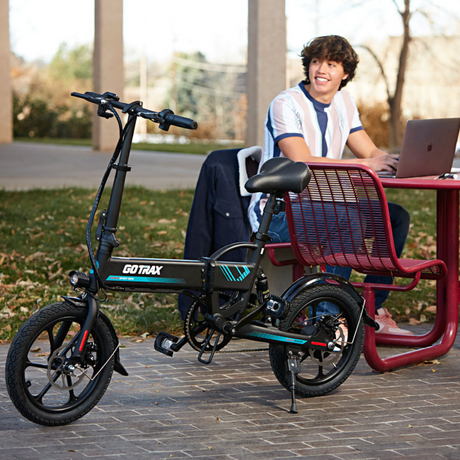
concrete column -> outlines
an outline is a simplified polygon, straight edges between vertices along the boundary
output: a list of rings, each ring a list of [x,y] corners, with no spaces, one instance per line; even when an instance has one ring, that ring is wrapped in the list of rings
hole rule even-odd
[[[13,139],[12,108],[12,95],[11,72],[11,56],[9,34],[9,0],[0,0],[0,87],[0,143],[11,143]]]
[[[115,93],[123,100],[124,82],[123,55],[123,0],[95,0],[95,31],[93,64],[94,82],[94,92],[103,93],[107,91]],[[112,118],[108,120],[94,115],[92,144],[94,150],[103,151],[113,151],[118,138],[118,127],[116,121]]]
[[[246,142],[248,146],[263,144],[264,124],[268,108],[272,100],[278,93],[286,88],[286,67],[287,45],[286,29],[285,0],[248,0],[248,57],[247,90],[248,105],[247,114],[247,131]]]

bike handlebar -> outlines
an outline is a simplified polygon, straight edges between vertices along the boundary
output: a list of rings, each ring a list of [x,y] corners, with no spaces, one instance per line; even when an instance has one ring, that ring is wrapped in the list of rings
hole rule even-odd
[[[158,123],[160,124],[160,129],[168,130],[169,126],[172,125],[183,128],[196,130],[198,126],[197,122],[189,118],[176,115],[169,109],[166,109],[160,112],[156,112],[143,108],[140,101],[137,101],[129,104],[127,103],[119,102],[119,98],[116,94],[107,92],[102,94],[91,92],[80,93],[72,92],[71,95],[99,105],[99,106],[109,104],[115,108],[121,109],[123,113],[127,113],[134,114]]]

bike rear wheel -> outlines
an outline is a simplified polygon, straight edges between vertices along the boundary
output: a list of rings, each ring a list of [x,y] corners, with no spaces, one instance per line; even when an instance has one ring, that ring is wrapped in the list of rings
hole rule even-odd
[[[43,308],[24,323],[13,340],[8,353],[5,369],[7,390],[13,403],[19,412],[32,422],[47,426],[64,425],[75,421],[90,411],[99,401],[107,389],[113,372],[116,341],[108,327],[102,319],[98,318],[88,337],[85,354],[80,367],[68,367],[68,361],[75,347],[87,314],[87,309],[67,302],[59,302]]]
[[[311,397],[324,395],[332,391],[342,384],[354,370],[362,351],[364,339],[364,325],[360,315],[360,308],[356,301],[345,291],[337,286],[325,285],[304,289],[291,301],[289,310],[284,319],[280,322],[279,329],[293,333],[311,335],[314,330],[320,328],[327,330],[328,338],[330,342],[336,341],[332,350],[317,350],[311,349],[307,352],[301,354],[301,370],[296,377],[295,395],[302,397]],[[288,356],[289,346],[277,345],[270,344],[269,352],[272,369],[278,380],[286,389],[290,389],[290,374],[288,368]],[[329,306],[334,305],[334,314],[318,315],[319,307],[324,302],[328,302]]]

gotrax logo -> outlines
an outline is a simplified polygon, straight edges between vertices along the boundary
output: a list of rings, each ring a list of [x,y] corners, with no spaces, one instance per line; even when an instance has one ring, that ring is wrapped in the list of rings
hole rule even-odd
[[[154,266],[144,265],[130,264],[126,264],[123,268],[122,273],[126,274],[153,275],[160,275],[160,272],[163,267],[164,266]]]

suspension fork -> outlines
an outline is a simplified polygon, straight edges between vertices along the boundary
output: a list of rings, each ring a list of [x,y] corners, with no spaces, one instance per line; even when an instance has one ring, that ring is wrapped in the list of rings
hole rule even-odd
[[[104,273],[106,265],[110,258],[115,247],[119,247],[119,241],[115,238],[126,177],[127,172],[131,169],[128,164],[137,115],[130,114],[127,122],[123,145],[120,156],[119,163],[113,166],[116,171],[110,198],[107,210],[102,222],[102,231],[100,236],[99,243],[95,258],[99,273]],[[100,289],[99,282],[94,272],[90,274],[90,284],[87,290],[88,292],[87,299],[88,311],[77,345],[72,354],[72,359],[79,361],[84,353],[86,344],[89,334],[95,323],[99,310],[99,302],[96,298]]]

